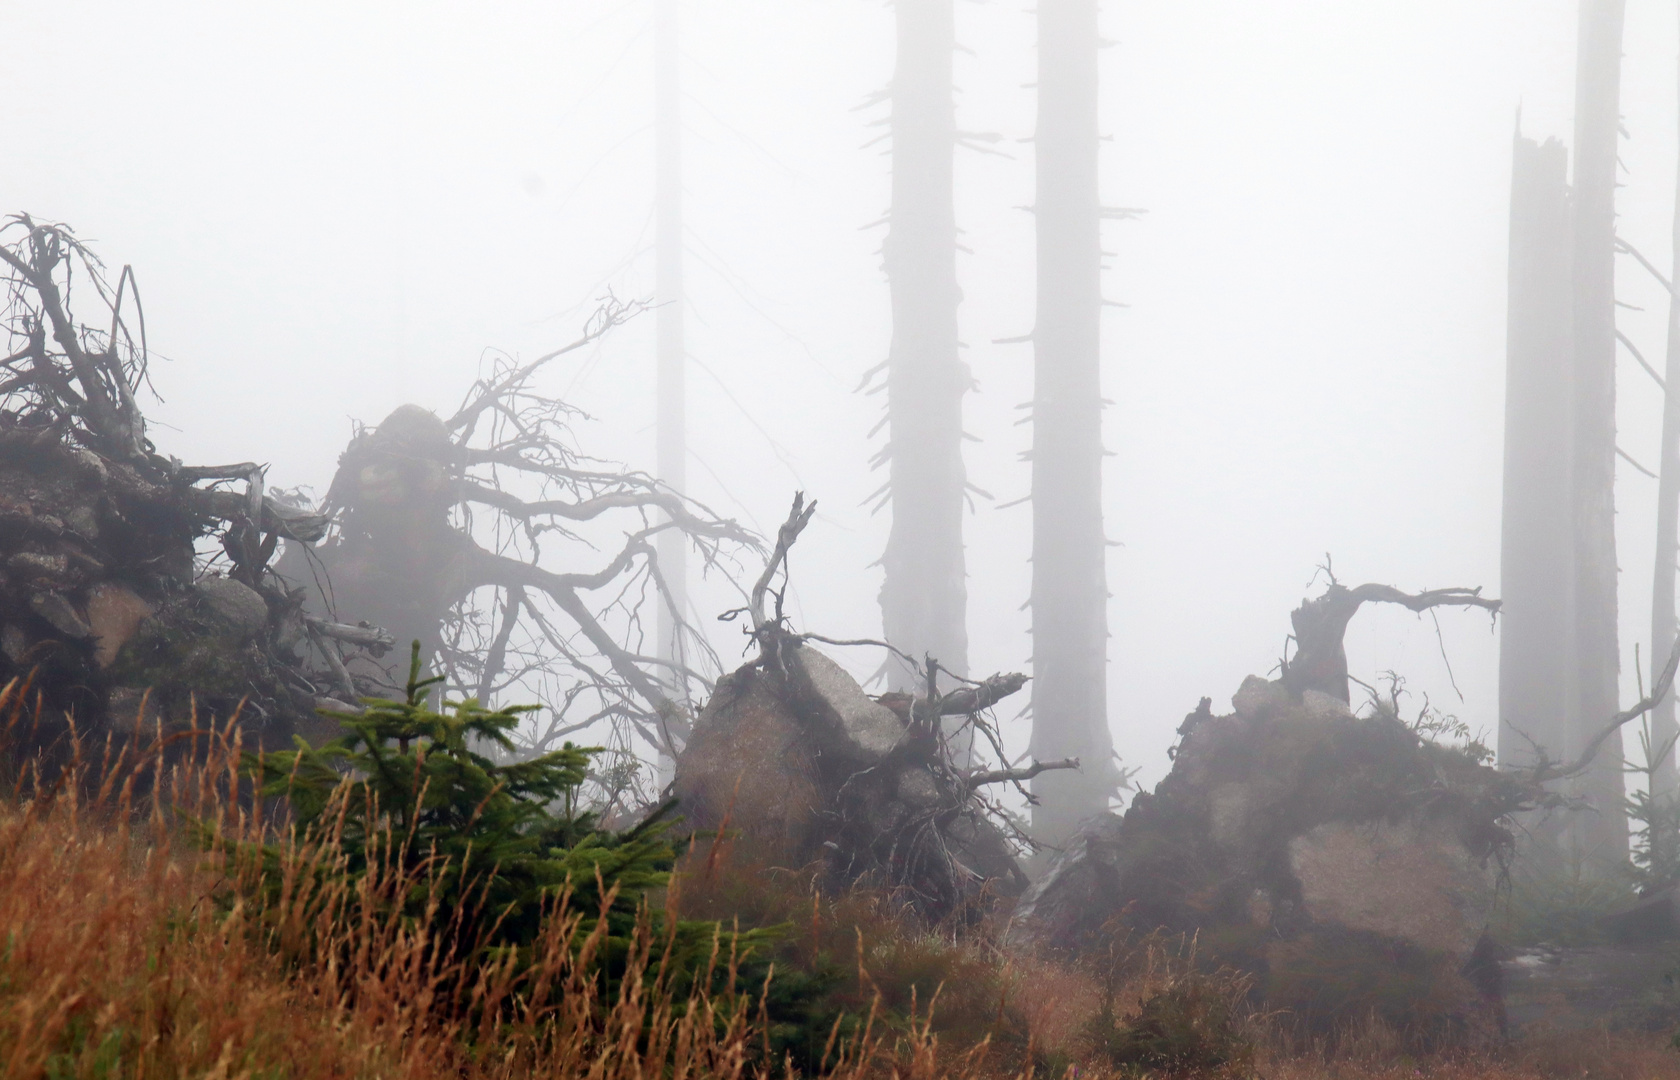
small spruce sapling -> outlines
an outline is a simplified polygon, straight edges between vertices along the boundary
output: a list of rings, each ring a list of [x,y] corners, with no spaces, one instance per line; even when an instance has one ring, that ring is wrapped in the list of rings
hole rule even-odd
[[[462,959],[504,952],[528,953],[563,895],[587,934],[603,913],[608,922],[604,960],[610,970],[628,949],[639,917],[662,923],[644,904],[647,894],[666,885],[676,857],[665,816],[674,804],[667,804],[627,833],[601,829],[595,811],[581,806],[578,795],[595,749],[570,746],[519,761],[512,736],[533,705],[488,709],[473,699],[430,703],[441,676],[421,678],[418,642],[414,645],[404,700],[366,698],[360,714],[323,712],[342,723],[346,733],[315,749],[299,738],[293,751],[245,756],[244,766],[264,797],[284,798],[290,806],[293,842],[233,845],[262,869],[257,887],[269,900],[278,900],[303,864],[320,877],[337,877],[350,901],[340,918],[354,918],[358,882],[370,873],[412,883],[398,900],[400,915],[452,934],[453,954]],[[709,955],[718,925],[686,922],[662,928],[672,934],[670,957],[687,968]],[[507,756],[500,762],[474,749],[488,744]],[[318,845],[326,858],[300,858],[299,852]]]

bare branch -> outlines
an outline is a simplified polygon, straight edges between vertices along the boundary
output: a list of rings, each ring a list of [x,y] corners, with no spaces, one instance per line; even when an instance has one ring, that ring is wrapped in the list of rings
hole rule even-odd
[[[753,621],[755,636],[764,634],[772,624],[764,610],[764,601],[777,571],[784,568],[790,549],[813,515],[817,505],[814,499],[806,506],[803,492],[796,492],[788,518],[779,528],[775,548],[762,573],[750,593],[749,614]]]
[[[1479,608],[1497,614],[1502,602],[1482,596],[1480,588],[1445,588],[1411,594],[1384,584],[1364,584],[1350,590],[1332,578],[1323,596],[1303,602],[1291,615],[1297,654],[1283,666],[1283,683],[1297,695],[1313,689],[1349,702],[1347,664],[1343,641],[1348,623],[1363,604],[1370,602],[1397,604],[1418,613],[1446,606]]]
[[[582,336],[570,343],[546,354],[488,385],[481,384],[455,415],[444,423],[451,432],[470,428],[484,411],[493,406],[509,391],[525,382],[540,368],[555,359],[585,347],[602,337],[612,329],[646,310],[647,304],[642,301],[623,302],[609,294],[586,325]]]
[[[1081,769],[1081,762],[1077,757],[1048,762],[1034,762],[1027,768],[1007,768],[983,771],[969,775],[965,780],[971,790],[989,784],[1006,782],[1019,783],[1031,780],[1043,772],[1054,770]]]
[[[305,624],[312,632],[322,637],[353,644],[370,650],[376,655],[381,655],[395,644],[391,634],[382,628],[365,623],[352,625],[316,618],[312,616],[304,616]]]
[[[1623,726],[1653,709],[1671,691],[1680,663],[1680,645],[1677,645],[1648,695],[1629,708],[1615,714],[1606,725],[1586,746],[1575,760],[1565,763],[1552,763],[1544,758],[1530,772],[1527,777],[1531,782],[1540,784],[1581,775],[1589,768],[1606,741]]]
[[[940,716],[966,715],[989,709],[999,701],[1019,691],[1028,682],[1028,677],[1020,673],[993,674],[978,684],[964,687],[942,696],[937,700],[937,710]]]

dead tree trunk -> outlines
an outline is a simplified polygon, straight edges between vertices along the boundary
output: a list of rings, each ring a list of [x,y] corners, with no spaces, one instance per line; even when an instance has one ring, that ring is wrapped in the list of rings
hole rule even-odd
[[[1619,82],[1625,0],[1581,0],[1578,45],[1573,264],[1574,413],[1573,480],[1576,667],[1570,714],[1577,747],[1600,718],[1618,712],[1617,568],[1614,523],[1615,434],[1615,195],[1619,127]],[[1571,831],[1580,852],[1607,866],[1621,867],[1629,852],[1619,731],[1581,780],[1578,793],[1597,813],[1576,815]]]
[[[1388,585],[1368,583],[1350,589],[1333,580],[1323,596],[1305,601],[1291,614],[1295,654],[1283,664],[1282,684],[1298,697],[1312,690],[1349,703],[1349,681],[1344,642],[1345,632],[1353,617],[1365,603],[1394,603],[1419,613],[1441,607],[1475,607],[1497,614],[1501,608],[1501,601],[1481,596],[1480,588],[1447,588],[1409,594]]]
[[[656,35],[656,299],[657,475],[666,486],[680,494],[686,492],[686,410],[681,128],[677,0],[659,0]],[[682,630],[686,616],[686,538],[680,529],[671,528],[660,534],[655,542],[659,566],[668,590],[669,602],[661,605],[657,619],[657,655],[671,665],[666,671],[681,671],[684,665]],[[686,701],[689,688],[674,677],[669,690],[674,701]]]
[[[1041,0],[1038,7],[1039,67],[1036,154],[1037,289],[1032,450],[1033,548],[1033,755],[1040,759],[1078,757],[1086,764],[1080,776],[1034,781],[1033,829],[1039,839],[1054,843],[1071,834],[1080,820],[1105,809],[1116,784],[1106,699],[1107,594],[1101,482],[1100,292],[1102,211],[1098,188],[1098,33],[1096,0]]]
[[[962,520],[966,481],[961,453],[962,400],[972,381],[959,354],[953,160],[956,144],[953,78],[954,0],[896,0],[897,55],[891,90],[892,202],[883,253],[890,292],[893,331],[887,368],[888,443],[876,460],[888,464],[892,522],[883,561],[884,579],[880,596],[885,638],[912,656],[935,656],[946,671],[967,674],[966,591]],[[894,690],[913,686],[915,673],[895,670]]]
[[[1500,643],[1498,756],[1507,768],[1530,768],[1541,753],[1565,754],[1575,740],[1566,737],[1569,687],[1576,647],[1571,613],[1574,551],[1570,494],[1571,442],[1570,216],[1566,148],[1554,139],[1541,145],[1517,133],[1514,144],[1508,275],[1507,369],[1502,527],[1501,596],[1505,604]]]
[[[1680,557],[1680,390],[1669,390],[1680,386],[1680,297],[1671,292],[1664,387],[1665,395],[1660,457],[1650,659],[1654,681],[1661,659],[1673,651],[1677,633],[1676,612],[1676,562]],[[1673,697],[1664,697],[1652,708],[1651,719],[1654,747],[1671,746],[1678,730]],[[1655,774],[1655,797],[1675,799],[1680,782],[1672,749]],[[1672,229],[1673,254],[1669,283],[1680,281],[1680,175],[1677,175],[1675,208]]]

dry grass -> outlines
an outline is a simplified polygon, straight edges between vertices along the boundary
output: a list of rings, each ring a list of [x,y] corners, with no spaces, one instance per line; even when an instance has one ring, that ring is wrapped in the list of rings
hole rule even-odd
[[[678,996],[666,981],[663,951],[671,946],[646,919],[609,987],[596,960],[608,932],[606,920],[586,920],[559,897],[530,956],[468,965],[460,928],[379,914],[397,909],[390,898],[435,886],[425,875],[375,869],[351,883],[332,873],[332,845],[276,834],[269,820],[252,812],[238,776],[238,736],[195,729],[114,743],[95,756],[72,735],[56,768],[26,763],[0,808],[0,1075],[10,1077],[552,1077],[621,1080],[751,1077],[785,1071],[771,1053],[759,997],[736,991],[736,957],[725,935],[717,938],[704,991]],[[916,1080],[986,1074],[986,1045],[945,1054],[922,1007],[897,1026],[878,1023],[880,1007],[872,1003],[853,1032],[830,1039],[822,1075],[847,1080],[890,1074]],[[192,822],[206,822],[220,840],[279,840],[281,889],[266,894],[249,879],[262,868],[190,840]],[[8,687],[0,699],[13,731],[24,716],[17,687]]]
[[[25,769],[0,800],[0,1075],[7,1077],[507,1078],[533,1076],[604,1080],[744,1080],[782,1071],[754,996],[729,990],[734,960],[720,939],[721,993],[676,996],[659,975],[662,939],[644,930],[620,980],[607,990],[591,961],[599,940],[563,902],[554,906],[535,963],[467,969],[454,959],[448,928],[379,917],[380,897],[427,883],[370,874],[352,896],[308,885],[331,851],[293,841],[281,863],[291,886],[266,907],[233,885],[254,869],[206,854],[183,834],[182,821],[209,819],[227,836],[274,836],[236,795],[237,740],[190,731],[130,742],[140,751],[103,751],[94,762],[72,741],[67,772]],[[820,1074],[836,1079],[987,1080],[1130,1075],[1091,1055],[1087,1027],[1109,993],[1122,1020],[1183,974],[1167,953],[1146,954],[1119,983],[1054,963],[1006,957],[979,938],[906,929],[883,899],[861,895],[818,902],[795,874],[769,889],[762,874],[712,859],[677,885],[682,914],[791,923],[781,958],[790,967],[838,962],[847,970],[835,1001],[858,1021],[831,1041]],[[1285,1080],[1440,1077],[1444,1080],[1680,1080],[1680,1056],[1661,1039],[1596,1033],[1533,1039],[1481,1056],[1407,1058],[1394,1034],[1375,1027],[1340,1040],[1335,1052],[1299,1052],[1252,1019],[1254,1058],[1222,1075]],[[471,1009],[444,998],[441,986],[470,986]],[[188,761],[178,751],[189,743],[209,750]]]

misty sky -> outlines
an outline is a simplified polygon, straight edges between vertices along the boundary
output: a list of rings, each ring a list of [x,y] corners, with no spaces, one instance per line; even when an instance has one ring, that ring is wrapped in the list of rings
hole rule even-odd
[[[1105,200],[1149,213],[1110,227],[1105,333],[1111,605],[1111,721],[1122,756],[1158,778],[1176,725],[1204,694],[1222,707],[1242,679],[1276,664],[1292,609],[1327,551],[1344,581],[1497,587],[1510,141],[1519,108],[1529,134],[1569,136],[1575,6],[1565,0],[1113,0],[1105,6]],[[404,401],[446,411],[459,401],[487,347],[529,357],[570,340],[602,291],[644,297],[653,289],[651,0],[447,3],[297,2],[281,5],[6,0],[0,6],[1,209],[66,221],[140,277],[162,403],[149,406],[159,449],[195,463],[266,459],[272,484],[326,487],[353,418],[372,423]],[[860,505],[882,480],[865,468],[881,400],[853,393],[861,373],[884,358],[890,326],[877,249],[888,187],[880,109],[857,109],[892,68],[891,8],[862,0],[689,0],[683,11],[694,495],[769,532],[799,486],[823,505],[794,558],[798,624],[836,636],[879,633],[877,559],[888,523]],[[1000,135],[1000,156],[963,152],[958,165],[966,356],[982,388],[967,403],[969,476],[1004,504],[1025,495],[1030,347],[993,343],[1031,330],[1032,300],[1032,16],[1026,2],[959,3],[959,126]],[[1632,0],[1628,15],[1621,234],[1667,266],[1676,153],[1676,5]],[[1459,702],[1428,618],[1367,611],[1348,639],[1355,675],[1391,667],[1478,729],[1495,727],[1497,638],[1482,614],[1440,615]],[[647,468],[653,462],[651,317],[549,375],[546,385],[596,416],[581,438],[594,451]],[[1026,666],[1029,509],[978,502],[969,526],[971,663],[981,670]],[[1621,465],[1618,480],[1625,683],[1632,692],[1632,646],[1648,639],[1654,482]],[[1660,406],[1655,386],[1625,355],[1619,368],[1621,447],[1654,469]],[[1621,327],[1660,365],[1666,299],[1635,263],[1620,259]],[[717,634],[734,657],[734,626]]]

